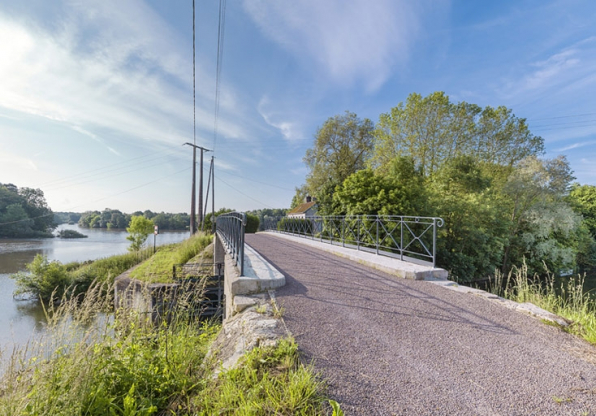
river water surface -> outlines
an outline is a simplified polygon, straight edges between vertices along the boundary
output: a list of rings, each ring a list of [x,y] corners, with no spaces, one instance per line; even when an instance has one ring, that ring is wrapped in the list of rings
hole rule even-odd
[[[13,273],[26,270],[26,264],[30,263],[37,254],[45,255],[51,260],[57,260],[63,263],[78,261],[93,260],[113,255],[126,253],[130,242],[126,240],[127,232],[123,230],[82,229],[75,225],[62,224],[56,231],[64,229],[73,229],[89,236],[82,239],[0,239],[0,351],[10,354],[13,347],[23,345],[34,335],[44,330],[44,313],[38,301],[32,300],[21,300],[13,298],[13,293],[16,287],[14,280],[9,277]],[[163,232],[156,237],[157,245],[168,244],[181,241],[188,237],[188,231]],[[146,242],[150,245],[154,244],[152,234]]]

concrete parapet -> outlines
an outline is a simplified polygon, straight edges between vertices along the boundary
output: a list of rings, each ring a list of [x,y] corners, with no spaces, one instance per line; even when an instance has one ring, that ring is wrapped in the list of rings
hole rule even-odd
[[[224,270],[224,291],[226,299],[226,319],[232,316],[242,310],[242,298],[236,302],[236,297],[240,295],[248,295],[267,292],[267,291],[281,287],[285,285],[285,276],[276,269],[254,250],[249,246],[245,244],[244,253],[244,275],[240,276],[239,270],[231,256],[227,253],[224,254],[225,265]],[[216,234],[215,239],[215,261],[219,259],[222,253],[221,250],[218,254],[218,246],[223,250],[223,245]]]

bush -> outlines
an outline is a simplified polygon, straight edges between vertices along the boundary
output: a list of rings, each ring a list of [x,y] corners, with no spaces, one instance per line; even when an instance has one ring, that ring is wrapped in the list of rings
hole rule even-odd
[[[245,233],[256,233],[258,230],[260,222],[258,216],[250,214],[246,214],[247,218],[247,223],[245,229]]]
[[[88,236],[79,232],[75,230],[66,229],[64,230],[60,230],[58,233],[58,237],[61,238],[87,238]]]
[[[40,298],[45,301],[49,300],[54,292],[56,297],[60,298],[71,284],[71,279],[65,266],[57,261],[49,261],[47,257],[42,255],[38,254],[31,263],[26,266],[29,273],[20,272],[10,276],[15,279],[17,288],[14,295],[28,293],[35,297]]]
[[[312,235],[314,228],[314,223],[311,219],[293,218],[287,218],[287,217],[280,220],[277,225],[277,230],[279,231],[292,232],[298,234]]]

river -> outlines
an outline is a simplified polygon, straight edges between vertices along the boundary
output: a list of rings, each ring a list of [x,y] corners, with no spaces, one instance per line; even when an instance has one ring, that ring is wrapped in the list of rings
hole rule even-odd
[[[0,350],[9,354],[13,347],[23,345],[34,335],[44,330],[44,314],[40,304],[34,300],[20,300],[13,298],[16,283],[9,276],[14,273],[26,270],[25,266],[38,254],[46,255],[50,260],[57,260],[63,263],[78,261],[93,260],[113,255],[126,253],[130,243],[125,237],[129,234],[124,230],[86,229],[80,228],[76,225],[63,224],[57,228],[56,232],[63,229],[73,229],[89,236],[88,238],[78,239],[0,239]],[[188,231],[165,231],[156,236],[156,244],[160,245],[178,242],[188,237]],[[149,245],[153,245],[153,234],[146,240]]]

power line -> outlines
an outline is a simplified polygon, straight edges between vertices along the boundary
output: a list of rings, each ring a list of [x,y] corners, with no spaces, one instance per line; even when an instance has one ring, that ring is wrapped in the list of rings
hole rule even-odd
[[[219,177],[216,177],[216,180],[217,179],[223,183],[237,192],[254,201],[266,207],[272,209],[276,209],[271,206],[260,201],[248,195],[229,184],[223,180]]]
[[[225,21],[227,0],[220,0],[219,9],[218,38],[217,50],[216,73],[215,95],[214,106],[214,126],[213,149],[215,153],[218,130],[219,104],[220,100],[220,85],[221,73],[223,65],[223,55],[225,35]]]
[[[78,176],[79,177],[65,178],[60,181],[64,183],[58,183],[53,186],[50,186],[44,189],[53,190],[66,188],[73,186],[105,179],[150,168],[168,163],[171,161],[167,160],[161,163],[152,163],[147,166],[147,163],[162,159],[165,157],[169,159],[169,155],[166,154],[159,157],[139,162],[139,163],[132,164],[107,172],[99,172],[94,174]],[[122,172],[114,173],[136,165],[142,165],[141,167],[134,169],[127,170]],[[89,179],[80,181],[79,179]]]
[[[64,177],[56,179],[46,182],[40,184],[40,187],[44,187],[51,184],[58,182],[62,182],[70,180],[74,177],[79,178],[83,176],[89,176],[91,173],[108,169],[109,168],[123,164],[128,164],[130,167],[130,162],[136,160],[163,153],[162,151],[145,154],[134,158],[125,160],[90,170],[81,172]]]
[[[157,179],[134,187],[115,194],[110,195],[106,197],[84,203],[94,203],[130,192],[141,188],[178,174],[186,171],[191,168],[186,168],[181,170]],[[43,218],[49,216],[54,215],[54,211],[52,213],[15,221],[0,223],[0,226],[34,220],[38,218]],[[68,208],[69,211],[76,209],[84,205],[83,204],[79,205]]]

